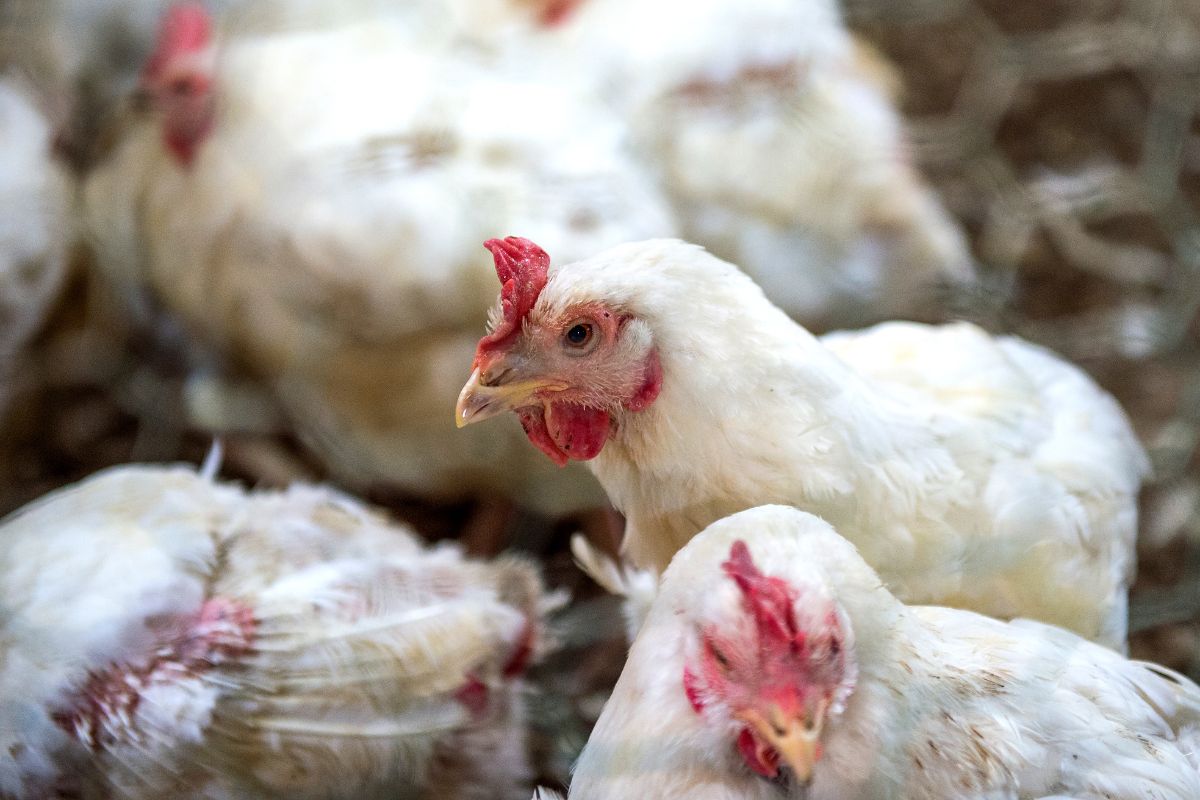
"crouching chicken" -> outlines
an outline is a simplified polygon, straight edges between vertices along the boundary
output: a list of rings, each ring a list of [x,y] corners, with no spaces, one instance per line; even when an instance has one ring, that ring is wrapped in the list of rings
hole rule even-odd
[[[827,519],[856,545],[902,600],[967,608],[1003,618],[1030,617],[1054,623],[1111,646],[1123,646],[1127,621],[1127,589],[1134,565],[1137,493],[1148,462],[1119,405],[1078,369],[1039,347],[1013,337],[994,337],[971,325],[884,324],[864,331],[816,338],[773,305],[744,273],[693,245],[668,239],[625,244],[580,262],[551,267],[548,254],[530,240],[489,240],[503,289],[490,333],[480,341],[456,410],[460,427],[513,409],[532,443],[557,463],[586,460],[616,507],[627,516],[624,549],[635,565],[662,571],[675,552],[711,521],[765,502],[795,505]]]
[[[546,601],[535,568],[514,558],[483,563],[464,559],[454,547],[423,548],[414,536],[347,497],[326,488],[298,485],[286,491],[248,493],[183,467],[127,466],[103,472],[19,510],[0,527],[0,798],[436,797],[475,800],[527,797],[531,777],[525,753],[521,673],[541,646],[540,614]]]
[[[1007,623],[956,609],[903,605],[851,545],[822,520],[788,506],[765,506],[741,512],[710,525],[677,554],[663,577],[660,592],[574,772],[570,800],[684,800],[911,800],[1097,798],[1184,800],[1200,796],[1200,688],[1182,676],[1151,664],[1131,661],[1060,629],[1023,619]]]

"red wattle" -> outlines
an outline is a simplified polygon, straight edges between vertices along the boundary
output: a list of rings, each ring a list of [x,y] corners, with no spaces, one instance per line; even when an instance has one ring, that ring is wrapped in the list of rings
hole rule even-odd
[[[772,748],[762,748],[748,728],[743,728],[738,738],[737,746],[740,753],[751,770],[764,777],[773,778],[778,774],[778,756]]]
[[[170,128],[164,131],[164,141],[167,148],[177,163],[184,167],[189,167],[195,159],[198,149],[212,128],[211,120],[210,122],[194,130],[186,130]]]
[[[551,403],[546,414],[546,425],[550,435],[557,446],[566,457],[576,460],[589,460],[598,455],[606,442],[611,430],[610,417],[606,411],[565,403]]]
[[[544,7],[539,17],[539,22],[546,27],[555,27],[563,24],[572,14],[582,0],[551,0]]]
[[[560,450],[551,436],[548,429],[543,408],[538,406],[524,408],[517,410],[517,416],[527,436],[532,444],[546,455],[560,467],[565,466],[570,458]]]

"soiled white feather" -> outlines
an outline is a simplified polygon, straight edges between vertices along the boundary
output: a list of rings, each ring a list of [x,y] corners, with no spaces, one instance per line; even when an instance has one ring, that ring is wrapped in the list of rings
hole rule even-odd
[[[412,535],[346,496],[322,487],[295,486],[285,492],[251,493],[212,482],[188,468],[120,467],[99,474],[14,513],[0,529],[0,796],[36,797],[53,787],[116,797],[519,797],[528,791],[519,669],[538,645],[543,602],[534,568],[517,560],[469,562],[452,546],[425,550]]]
[[[616,800],[633,797],[739,800],[791,797],[818,800],[943,800],[968,797],[1044,800],[1051,797],[1180,800],[1200,796],[1200,688],[1181,676],[1151,664],[1131,661],[1060,629],[1025,620],[1005,623],[966,611],[903,605],[889,592],[854,549],[825,522],[792,508],[772,505],[741,512],[711,525],[678,553],[663,578],[660,594],[576,768],[570,793],[571,800]],[[791,586],[796,618],[804,620],[803,598],[830,597],[849,625],[846,654],[858,674],[847,699],[826,718],[810,787],[802,788],[786,778],[772,782],[750,772],[735,745],[737,726],[719,724],[716,711],[697,713],[684,690],[683,672],[702,635],[745,624],[741,592],[721,568],[736,540],[744,542],[760,571]]]
[[[576,304],[600,303],[642,323],[640,332],[662,361],[662,392],[645,411],[614,410],[614,432],[590,466],[628,523],[624,548],[636,565],[660,569],[701,528],[724,515],[765,502],[785,502],[815,512],[839,527],[904,600],[964,607],[1005,618],[1027,616],[1062,625],[1119,648],[1125,638],[1127,585],[1133,570],[1137,490],[1148,463],[1120,407],[1082,372],[1035,345],[1012,338],[995,338],[968,324],[934,327],[901,322],[818,340],[772,305],[749,277],[693,245],[661,240],[622,245],[581,262],[553,267],[527,323],[554,318]]]

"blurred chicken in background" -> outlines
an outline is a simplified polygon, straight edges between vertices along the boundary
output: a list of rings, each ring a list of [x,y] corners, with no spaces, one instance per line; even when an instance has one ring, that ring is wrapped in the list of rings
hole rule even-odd
[[[559,513],[598,503],[601,497],[588,476],[539,464],[522,442],[517,425],[462,441],[452,435],[457,368],[469,357],[493,297],[490,259],[480,243],[496,229],[537,230],[573,253],[674,225],[664,203],[624,156],[620,123],[564,88],[512,80],[464,57],[451,59],[445,45],[422,47],[404,16],[383,15],[369,5],[361,14],[290,16],[283,27],[265,29],[262,14],[220,36],[200,6],[179,6],[171,13],[142,77],[151,110],[131,120],[115,153],[89,176],[84,192],[85,219],[103,271],[131,298],[145,292],[227,361],[264,380],[296,430],[341,481],[355,487],[384,482],[427,497],[455,497],[474,490],[499,493],[545,512]]]
[[[65,160],[81,171],[91,165],[107,147],[114,120],[126,109],[135,90],[144,59],[152,49],[160,20],[173,0],[7,0],[0,8],[0,62],[31,84],[54,125],[56,147]],[[214,10],[227,10],[243,0],[205,0],[206,6]]]
[[[65,168],[51,157],[52,131],[25,82],[10,75],[0,78],[0,210],[0,321],[0,419],[4,416],[14,381],[18,381],[24,348],[43,323],[61,289],[67,272],[67,262],[74,224],[70,214],[71,188]]]
[[[533,565],[510,556],[488,563],[464,560],[454,545],[425,550],[412,535],[350,498],[325,487],[298,485],[281,492],[248,493],[185,467],[126,466],[109,470],[30,504],[0,526],[0,797],[166,798],[355,797],[486,799],[525,797],[531,778],[525,746],[521,673],[544,646],[541,618],[549,603]]]
[[[889,65],[869,46],[847,33],[837,2],[682,0],[648,3],[631,0],[539,0],[528,5],[543,27],[539,40],[550,63],[570,63],[627,120],[642,165],[659,180],[680,217],[684,237],[744,266],[778,305],[810,325],[825,326],[930,311],[939,285],[965,285],[972,271],[965,239],[913,166],[893,99],[898,83]]]

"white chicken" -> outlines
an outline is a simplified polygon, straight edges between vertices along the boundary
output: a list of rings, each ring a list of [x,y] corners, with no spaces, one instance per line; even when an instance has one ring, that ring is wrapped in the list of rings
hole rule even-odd
[[[659,575],[658,571],[636,568],[624,558],[611,556],[592,544],[584,533],[577,533],[571,537],[570,546],[576,565],[602,588],[611,594],[623,599],[621,608],[627,642],[631,643],[635,638],[657,595]]]
[[[503,289],[492,332],[479,343],[472,373],[458,400],[457,419],[460,426],[515,410],[532,443],[558,463],[585,459],[627,521],[624,549],[636,565],[663,570],[673,554],[704,526],[735,511],[770,502],[791,503],[826,518],[855,543],[903,600],[969,608],[1003,618],[1027,616],[1058,624],[1118,648],[1125,642],[1127,586],[1134,567],[1136,496],[1147,461],[1120,407],[1081,371],[1040,348],[1012,337],[992,337],[972,325],[927,326],[900,322],[817,339],[787,317],[739,269],[681,241],[661,240],[622,245],[580,262],[550,268],[547,253],[526,239],[491,241]]]
[[[446,42],[428,48],[416,40],[411,20],[352,3],[335,14],[288,16],[282,28],[270,27],[270,15],[241,16],[248,27],[230,30],[218,41],[205,15],[194,7],[178,7],[168,19],[143,81],[158,100],[149,116],[136,121],[114,158],[96,171],[85,188],[88,228],[107,274],[133,292],[147,286],[159,302],[231,359],[246,366],[274,389],[292,423],[340,481],[356,486],[384,483],[428,496],[459,496],[470,490],[496,491],[552,515],[600,502],[603,496],[585,472],[558,474],[532,459],[515,426],[456,441],[447,412],[460,385],[456,366],[472,349],[492,298],[490,265],[480,242],[509,224],[536,231],[578,254],[672,225],[665,204],[627,162],[618,123],[564,89],[509,78],[461,54],[449,59]]]
[[[247,493],[183,467],[128,466],[110,469],[17,511],[0,526],[0,797],[240,798],[257,797],[430,797],[478,800],[527,796],[530,776],[525,752],[521,672],[541,647],[541,614],[547,602],[534,567],[512,557],[486,563],[465,560],[453,546],[424,549],[413,535],[345,496],[326,488],[298,485],[282,492]]]
[[[66,171],[53,159],[51,151],[52,130],[24,83],[10,75],[0,77],[0,250],[0,414],[2,418],[24,346],[44,320],[64,283],[73,228],[69,211],[72,188]]]
[[[1200,686],[1155,664],[1131,661],[1060,629],[1023,619],[1007,623],[956,609],[902,605],[852,547],[825,522],[792,507],[768,506],[744,511],[714,523],[679,552],[664,575],[660,594],[573,773],[570,800],[621,800],[635,797],[688,800],[959,800],[963,798],[1185,800],[1200,796]]]
[[[901,120],[891,101],[895,77],[880,57],[845,30],[837,0],[658,0],[526,0],[524,4],[543,24],[523,33],[522,41],[539,44],[552,69],[574,63],[579,81],[593,84],[628,121],[642,163],[657,176],[674,203],[686,236],[744,267],[779,306],[810,323],[918,310],[936,285],[967,280],[972,270],[964,236],[917,173],[908,155]]]
[[[137,84],[142,63],[153,48],[159,20],[174,0],[7,0],[0,8],[0,62],[30,83],[54,123],[56,146],[78,168],[87,169],[106,148],[112,127]],[[242,4],[245,0],[204,0],[204,6],[214,13]]]

